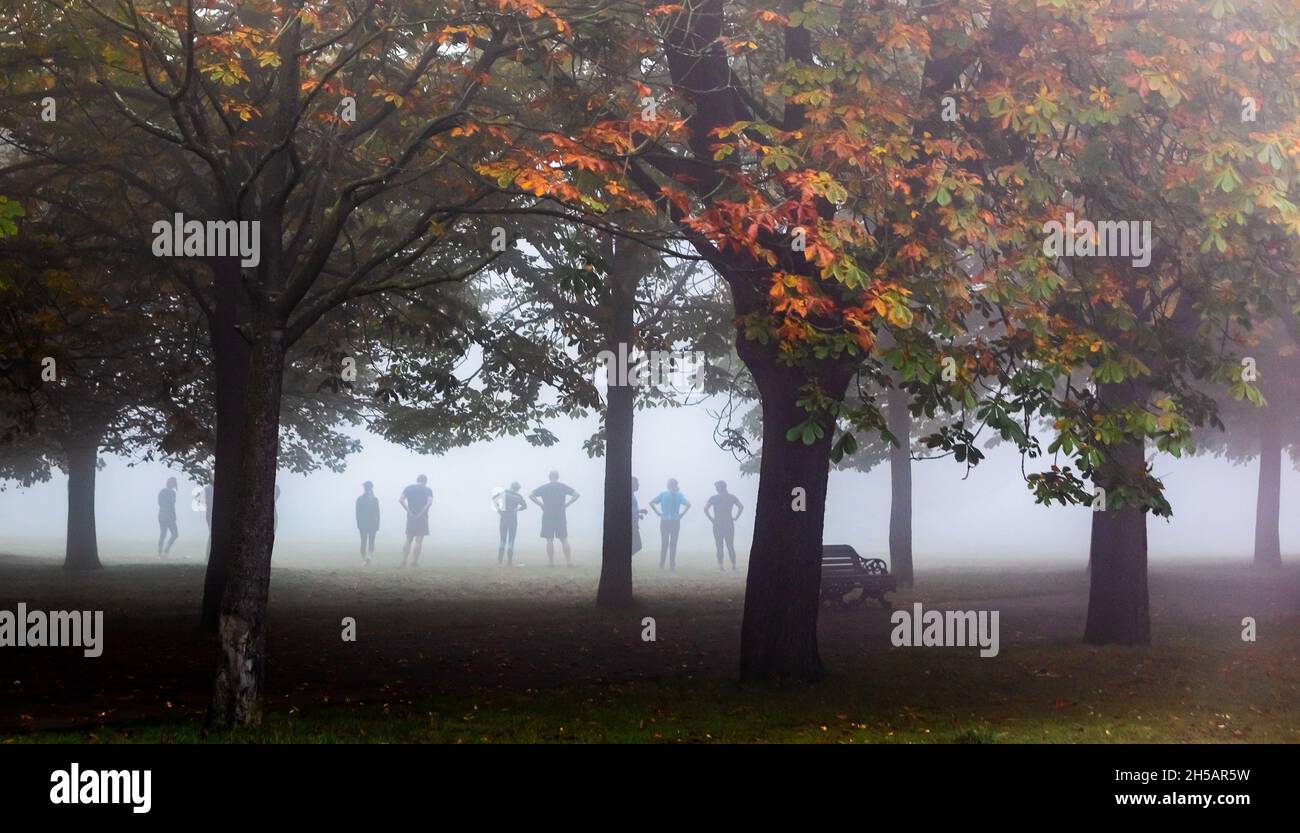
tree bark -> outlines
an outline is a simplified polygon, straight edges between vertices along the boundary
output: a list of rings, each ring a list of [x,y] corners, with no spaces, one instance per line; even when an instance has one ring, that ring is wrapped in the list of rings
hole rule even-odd
[[[245,429],[250,346],[236,328],[246,310],[240,265],[236,259],[220,261],[214,268],[215,301],[211,337],[213,355],[216,429],[209,557],[205,578],[200,628],[215,635],[218,626],[222,594],[224,590],[234,525],[235,500],[239,493],[239,482]]]
[[[1282,451],[1281,428],[1277,413],[1270,414],[1266,408],[1261,416],[1259,472],[1256,515],[1254,561],[1257,566],[1270,567],[1281,567],[1281,562],[1279,526],[1280,518],[1281,462]]]
[[[606,609],[629,609],[633,604],[632,537],[633,522],[631,517],[634,410],[636,392],[632,378],[616,378],[609,379],[605,416],[605,467],[601,573],[597,596],[597,606]],[[650,251],[633,242],[608,240],[606,255],[611,265],[608,287],[609,322],[606,331],[606,348],[618,357],[627,356],[630,362],[635,335],[636,293],[642,277],[649,270]],[[632,376],[632,367],[627,367],[628,377]]]
[[[910,397],[899,387],[890,387],[887,393],[888,414],[888,429],[901,444],[890,448],[891,502],[889,533],[889,545],[891,570],[900,588],[912,588],[914,581],[912,542],[912,484],[910,436],[911,432]]]
[[[804,386],[816,378],[827,395],[841,401],[851,374],[846,368],[828,365],[820,373],[781,364],[773,346],[745,339],[741,333],[736,346],[754,378],[760,394],[763,428],[759,489],[756,505],[754,536],[750,554],[742,628],[740,674],[742,680],[818,680],[824,673],[818,650],[817,623],[819,609],[822,538],[834,421],[822,415],[823,436],[811,444],[785,438],[788,430],[809,417],[796,403]],[[802,493],[802,508],[795,502]]]
[[[274,534],[274,495],[285,350],[283,329],[276,328],[262,335],[251,351],[248,379],[248,409],[240,474],[240,488],[235,499],[233,526],[226,570],[226,583],[221,602],[218,635],[220,656],[208,722],[223,726],[243,726],[260,724],[265,658],[267,605]]]
[[[64,568],[71,570],[94,570],[102,567],[98,554],[95,502],[98,438],[81,438],[64,446],[67,461],[68,489],[67,536]]]
[[[631,487],[635,390],[631,385],[612,385],[608,388],[605,418],[605,473],[601,572],[597,596],[597,606],[606,609],[627,609],[633,605]]]
[[[1150,644],[1150,626],[1147,566],[1148,560],[1146,510],[1138,506],[1108,507],[1093,513],[1090,552],[1090,595],[1084,641],[1090,644]],[[1111,459],[1099,470],[1097,481],[1111,495],[1127,473],[1131,476],[1146,470],[1144,443],[1140,440],[1123,442],[1110,447]],[[1129,385],[1099,384],[1099,397],[1103,403],[1123,406],[1140,400]]]

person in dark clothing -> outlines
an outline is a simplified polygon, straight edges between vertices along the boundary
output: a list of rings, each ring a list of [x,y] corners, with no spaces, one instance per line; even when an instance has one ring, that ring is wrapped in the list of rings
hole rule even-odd
[[[428,478],[422,474],[417,477],[417,483],[405,487],[398,501],[407,513],[406,532],[406,540],[403,551],[402,567],[406,566],[408,557],[413,555],[412,566],[417,567],[422,545],[423,538],[429,534],[428,514],[432,504],[433,491],[426,485]]]
[[[570,546],[567,539],[567,524],[566,509],[580,497],[577,491],[559,481],[558,471],[551,471],[548,476],[549,482],[535,489],[530,495],[531,500],[542,508],[542,523],[541,536],[547,540],[547,553],[550,566],[554,567],[554,541],[557,537],[561,542],[566,564],[572,567]]]
[[[158,558],[163,558],[167,555],[178,537],[176,509],[177,489],[177,481],[174,477],[167,480],[166,487],[158,493],[158,520],[160,528],[160,535],[158,543]],[[166,539],[170,532],[170,540]]]
[[[703,513],[711,521],[715,540],[718,567],[720,571],[724,570],[724,543],[730,558],[732,571],[736,571],[736,557],[734,545],[734,523],[743,512],[743,506],[737,498],[728,492],[726,482],[720,480],[715,483],[716,493],[707,500]]]
[[[498,564],[503,564],[503,558],[509,567],[513,565],[513,549],[517,531],[517,516],[519,511],[526,510],[527,503],[520,493],[521,483],[512,482],[508,490],[497,496],[494,501],[500,517],[499,528],[500,538],[498,554]]]
[[[373,490],[373,484],[370,480],[363,483],[363,494],[357,498],[355,505],[356,524],[360,534],[360,553],[365,565],[369,565],[373,556],[375,539],[380,523],[380,508],[378,499]]]
[[[203,498],[206,523],[209,530],[209,535],[207,545],[207,556],[209,559],[211,555],[212,539],[212,511],[214,488],[213,484],[209,483],[203,487]]]

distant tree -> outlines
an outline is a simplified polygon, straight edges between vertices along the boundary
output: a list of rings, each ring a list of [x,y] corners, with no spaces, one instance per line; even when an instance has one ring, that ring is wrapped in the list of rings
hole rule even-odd
[[[1281,476],[1283,453],[1290,457],[1293,467],[1300,469],[1300,352],[1280,319],[1259,322],[1251,332],[1239,336],[1242,343],[1239,348],[1248,367],[1242,370],[1251,374],[1263,401],[1219,395],[1216,424],[1203,426],[1195,433],[1196,451],[1228,459],[1236,465],[1258,460],[1258,477],[1253,560],[1260,567],[1276,567],[1282,564],[1280,544]]]
[[[26,485],[49,479],[56,468],[69,477],[65,568],[80,570],[99,569],[95,508],[95,482],[101,452],[149,458],[174,439],[167,413],[174,408],[174,394],[203,369],[195,359],[198,323],[185,309],[149,293],[148,284],[138,280],[141,261],[122,254],[82,228],[79,219],[56,211],[30,211],[20,233],[0,241],[0,356],[0,403],[4,403],[0,432],[0,477]],[[140,368],[135,364],[140,355],[153,355],[156,361]]]
[[[525,312],[545,322],[575,355],[579,371],[592,382],[603,365],[606,385],[603,402],[595,388],[568,403],[575,409],[599,411],[602,427],[586,444],[589,454],[605,456],[602,565],[596,603],[603,608],[622,609],[633,604],[631,491],[634,409],[702,401],[717,385],[708,363],[730,354],[730,332],[720,286],[712,272],[695,257],[669,247],[673,240],[654,241],[664,233],[647,233],[645,241],[600,230],[536,219],[528,232],[529,248],[511,263],[512,290]]]

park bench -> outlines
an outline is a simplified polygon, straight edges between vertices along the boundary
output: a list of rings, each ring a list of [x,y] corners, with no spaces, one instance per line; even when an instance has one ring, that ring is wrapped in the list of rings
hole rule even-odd
[[[878,558],[867,559],[860,556],[850,545],[824,545],[821,570],[821,601],[837,601],[842,607],[849,608],[855,607],[868,597],[876,598],[884,608],[892,606],[885,596],[886,592],[895,591],[897,587],[896,577],[890,575],[885,561]]]

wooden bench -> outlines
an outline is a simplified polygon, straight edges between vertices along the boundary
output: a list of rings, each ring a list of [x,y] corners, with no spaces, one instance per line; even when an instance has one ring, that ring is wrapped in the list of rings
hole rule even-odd
[[[897,589],[897,579],[890,575],[885,561],[878,558],[867,559],[857,554],[853,547],[846,545],[824,545],[821,569],[821,598],[823,602],[834,601],[846,608],[856,607],[869,597],[876,598],[883,607],[893,607],[884,594]]]

